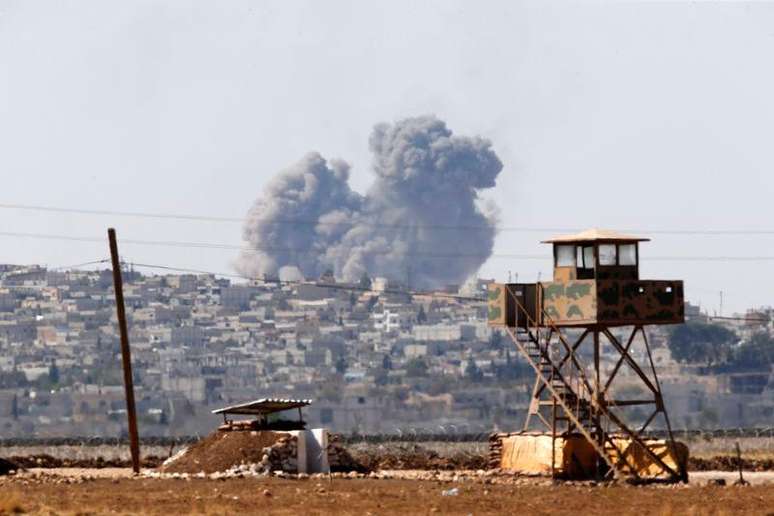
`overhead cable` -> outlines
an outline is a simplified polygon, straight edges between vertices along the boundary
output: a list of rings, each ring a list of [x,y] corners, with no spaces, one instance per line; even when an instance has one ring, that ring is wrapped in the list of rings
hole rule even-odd
[[[90,209],[21,204],[15,203],[0,203],[0,209],[9,209],[31,211],[88,215],[195,221],[241,223],[246,222],[246,217],[235,217],[211,215],[186,214]],[[353,225],[372,227],[400,229],[425,229],[467,231],[491,231],[493,226],[487,225],[453,225],[414,223],[410,224],[367,223],[362,221],[327,222],[314,219],[275,219],[270,221],[260,221],[264,224],[282,225],[331,226],[337,227]],[[639,234],[646,234],[719,236],[723,235],[730,236],[774,235],[774,229],[751,229],[747,228],[711,229],[698,228],[680,229],[646,228],[619,228],[618,231]],[[580,231],[581,227],[540,227],[518,226],[494,226],[495,230],[505,232],[542,233],[568,233]]]

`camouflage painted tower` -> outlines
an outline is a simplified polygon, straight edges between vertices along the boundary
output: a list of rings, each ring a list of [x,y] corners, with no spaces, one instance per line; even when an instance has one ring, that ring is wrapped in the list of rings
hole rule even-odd
[[[684,323],[683,281],[640,280],[639,275],[639,244],[647,239],[595,229],[544,241],[553,245],[554,271],[553,282],[493,284],[489,287],[489,325],[504,328],[537,375],[524,431],[540,426],[552,435],[551,472],[557,477],[556,440],[580,439],[594,450],[596,474],[632,477],[656,477],[673,481],[685,479],[684,460],[674,457],[677,453],[644,325]],[[667,438],[659,448],[644,434],[660,415]],[[615,360],[606,369],[601,365],[602,345],[609,347]],[[628,369],[625,388],[618,389],[615,381]]]

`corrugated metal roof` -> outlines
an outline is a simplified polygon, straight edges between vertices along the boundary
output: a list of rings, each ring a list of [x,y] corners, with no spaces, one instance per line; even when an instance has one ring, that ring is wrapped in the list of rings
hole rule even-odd
[[[307,406],[311,404],[313,400],[309,399],[291,399],[269,398],[265,398],[218,409],[212,411],[213,414],[230,414],[253,415],[264,415],[276,412]]]
[[[651,239],[641,237],[623,234],[608,230],[593,228],[575,234],[567,235],[561,235],[541,242],[546,243],[581,242],[592,241],[618,241],[633,242],[648,241]]]

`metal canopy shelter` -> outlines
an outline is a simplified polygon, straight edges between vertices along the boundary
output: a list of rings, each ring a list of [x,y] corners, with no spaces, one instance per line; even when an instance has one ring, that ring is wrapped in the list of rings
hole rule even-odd
[[[604,229],[593,228],[575,234],[561,235],[540,242],[545,243],[567,243],[595,241],[602,242],[645,242],[651,240],[648,238],[624,234]]]
[[[312,399],[302,399],[298,400],[292,399],[266,398],[261,399],[217,409],[212,411],[213,414],[236,415],[245,415],[264,416],[274,413],[296,408],[300,408],[308,406],[312,403]]]

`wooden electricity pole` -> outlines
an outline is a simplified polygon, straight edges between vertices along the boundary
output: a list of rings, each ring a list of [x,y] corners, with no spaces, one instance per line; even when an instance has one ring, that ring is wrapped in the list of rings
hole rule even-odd
[[[122,278],[115,229],[109,228],[108,233],[113,275],[116,309],[120,335],[124,382],[131,456],[134,474],[138,474],[140,469],[140,456],[135,403],[131,360],[123,292]]]

